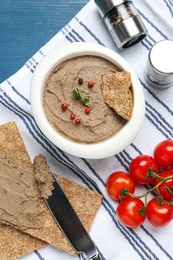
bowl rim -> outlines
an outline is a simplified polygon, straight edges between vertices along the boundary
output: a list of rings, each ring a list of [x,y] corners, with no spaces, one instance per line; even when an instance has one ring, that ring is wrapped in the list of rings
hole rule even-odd
[[[44,135],[56,146],[69,154],[79,157],[89,159],[100,159],[112,156],[118,153],[130,145],[141,129],[143,123],[145,112],[145,101],[143,89],[136,75],[124,58],[112,50],[98,44],[82,43],[72,43],[55,49],[45,56],[37,66],[31,80],[30,97],[32,113],[36,122],[36,123]],[[64,61],[77,56],[82,56],[85,55],[99,56],[108,60],[117,66],[121,69],[131,72],[133,99],[133,108],[132,117],[116,135],[97,143],[88,144],[78,143],[65,138],[64,136],[58,133],[48,121],[45,114],[43,106],[43,93],[46,80],[53,69],[59,64]]]

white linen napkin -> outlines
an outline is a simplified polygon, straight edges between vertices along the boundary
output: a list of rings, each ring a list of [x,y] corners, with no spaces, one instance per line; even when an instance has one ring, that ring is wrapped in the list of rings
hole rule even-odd
[[[0,124],[14,120],[19,128],[32,160],[36,154],[41,153],[45,155],[50,163],[53,170],[63,176],[92,189],[96,189],[95,182],[97,184],[104,195],[104,200],[90,231],[90,235],[94,241],[103,259],[110,260],[137,260],[141,259],[162,260],[173,259],[173,222],[164,228],[156,228],[150,225],[147,221],[140,227],[136,229],[130,229],[125,227],[118,222],[115,211],[118,204],[111,200],[106,193],[105,183],[110,173],[118,170],[127,171],[131,159],[142,153],[152,155],[152,151],[156,144],[165,139],[173,139],[173,87],[163,90],[153,89],[144,81],[144,73],[147,56],[149,51],[153,44],[162,39],[173,39],[173,0],[142,0],[144,1],[133,0],[149,32],[148,36],[140,43],[123,51],[117,49],[104,24],[99,15],[93,0],[90,0],[86,6],[59,32],[44,46],[32,57],[28,60],[20,70],[0,85]],[[55,48],[78,41],[87,42],[104,45],[120,54],[127,61],[137,74],[143,87],[146,101],[146,110],[144,124],[139,134],[135,139],[132,144],[119,154],[106,159],[98,160],[86,160],[68,155],[44,140],[44,136],[39,132],[32,116],[30,101],[30,81],[33,73],[39,61],[48,53]],[[46,247],[36,251],[26,256],[22,257],[22,260],[50,260],[61,259],[65,260],[76,259],[85,259],[84,256],[73,256],[51,246]]]

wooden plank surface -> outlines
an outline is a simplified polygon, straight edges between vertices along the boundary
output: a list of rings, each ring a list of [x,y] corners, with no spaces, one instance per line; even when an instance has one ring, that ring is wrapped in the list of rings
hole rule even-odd
[[[87,0],[68,0],[64,1],[56,0],[0,0],[0,83],[7,78],[13,74],[42,46],[51,38],[74,17],[87,2]]]

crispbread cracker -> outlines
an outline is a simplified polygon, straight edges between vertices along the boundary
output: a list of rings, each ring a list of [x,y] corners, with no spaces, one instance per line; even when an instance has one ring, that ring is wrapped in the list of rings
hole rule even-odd
[[[132,108],[133,104],[132,99],[132,93],[130,89],[132,83],[131,82],[131,75],[129,72],[125,71],[120,71],[118,72],[111,73],[104,75],[103,74],[103,78],[101,87],[104,100],[108,105],[116,111],[116,113],[123,117],[124,119],[128,120],[131,118],[132,112]]]
[[[0,151],[6,155],[8,154],[9,159],[10,157],[14,159],[15,160],[20,160],[22,164],[23,163],[26,164],[31,164],[31,161],[25,146],[23,142],[22,138],[17,127],[16,123],[12,122],[11,122],[1,125],[0,126]]]
[[[0,227],[0,259],[3,260],[14,260],[19,257],[23,256],[32,252],[42,247],[47,245],[48,244],[40,240],[22,232],[10,226],[5,225],[1,224]]]
[[[30,253],[37,249],[38,249],[48,244],[47,243],[35,238],[16,229],[10,226],[0,224],[0,260],[13,260],[17,258]],[[23,163],[31,164],[30,159],[20,134],[15,123],[11,122],[1,125],[0,126],[0,151],[4,153],[4,156],[8,154],[11,159],[18,160],[20,159]]]
[[[41,200],[42,214],[42,218],[44,221],[44,227],[37,229],[32,229],[24,230],[22,231],[32,236],[30,236],[25,234],[6,225],[6,230],[4,225],[0,226],[0,231],[5,229],[3,235],[0,239],[0,258],[1,256],[1,252],[5,252],[6,256],[7,257],[3,259],[14,259],[30,252],[49,243],[66,251],[71,253],[75,253],[68,241],[57,225],[55,221],[43,200]],[[102,196],[96,192],[88,189],[78,184],[57,175],[57,179],[60,185],[73,206],[86,229],[89,230],[96,214],[101,204],[102,200]],[[0,150],[8,154],[11,159],[21,159],[23,163],[30,164],[31,162],[19,132],[14,122],[0,125]],[[24,239],[28,239],[28,243],[33,245],[28,250],[23,244],[23,248],[27,250],[20,251],[20,246],[17,250],[18,245],[24,243]],[[14,258],[11,257],[11,250],[5,247],[9,243],[12,243],[15,249],[14,252]],[[14,232],[13,240],[10,241],[10,233]],[[7,238],[8,243],[5,242]],[[18,240],[16,243],[16,239]]]

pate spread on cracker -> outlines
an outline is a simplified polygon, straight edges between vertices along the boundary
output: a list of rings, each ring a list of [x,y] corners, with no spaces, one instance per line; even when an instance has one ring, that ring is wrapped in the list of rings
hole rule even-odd
[[[39,203],[41,222],[41,227],[39,224],[37,229],[33,221],[28,229],[28,224],[25,226],[23,221],[19,221],[18,225],[14,224],[15,218],[9,218],[4,222],[9,224],[2,224],[4,216],[1,215],[0,220],[0,259],[4,259],[13,260],[48,244],[58,247],[70,253],[75,253],[74,249],[71,246],[65,236],[57,225],[46,205],[43,199],[39,198]],[[57,175],[56,177],[59,183],[78,215],[87,231],[89,231],[94,218],[102,202],[102,196],[96,192],[88,189],[78,184]],[[27,167],[33,167],[20,133],[14,121],[0,126],[0,143],[1,159],[6,160],[7,168],[4,165],[4,160],[3,163],[3,171],[1,171],[0,186],[2,185],[3,179],[3,174],[6,175],[6,169],[9,168],[9,165],[16,165],[16,162],[20,162]],[[18,167],[18,171],[14,172],[14,177],[12,173],[10,177],[15,181],[17,172],[19,175],[23,173],[23,167]],[[23,184],[22,178],[18,178],[18,186],[21,188]],[[10,204],[16,203],[13,200],[13,196],[9,196]],[[8,189],[8,182],[7,179],[4,189]],[[0,193],[0,197],[2,194],[3,190],[1,188]],[[20,211],[20,202],[17,210]],[[3,212],[3,201],[1,209]],[[15,216],[15,211],[13,211],[13,216]],[[23,216],[27,217],[27,214]],[[17,218],[20,218],[19,214]]]

